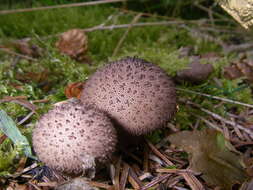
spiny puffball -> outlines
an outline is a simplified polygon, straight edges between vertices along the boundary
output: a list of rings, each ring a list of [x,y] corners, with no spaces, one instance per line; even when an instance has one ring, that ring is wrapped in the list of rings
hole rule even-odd
[[[101,68],[96,72],[86,81],[80,98],[82,102],[92,104],[104,111],[121,127],[132,134],[139,135],[145,134],[163,126],[169,121],[176,111],[176,94],[174,84],[169,76],[159,67],[149,62],[142,59],[128,57],[118,61],[112,62]]]
[[[102,112],[90,106],[83,105],[78,99],[71,99],[66,102],[54,107],[54,108],[40,118],[36,125],[32,137],[34,150],[40,160],[50,167],[58,171],[68,174],[79,174],[92,167],[94,163],[103,163],[109,160],[116,147],[117,139],[116,132],[109,118]]]

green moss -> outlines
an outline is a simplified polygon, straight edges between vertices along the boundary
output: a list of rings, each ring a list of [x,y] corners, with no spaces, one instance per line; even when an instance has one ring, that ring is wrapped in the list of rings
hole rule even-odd
[[[0,146],[0,176],[2,172],[10,172],[14,169],[16,164],[17,164],[17,161],[20,156],[20,152],[19,148],[13,146],[10,140],[8,139],[6,139]]]

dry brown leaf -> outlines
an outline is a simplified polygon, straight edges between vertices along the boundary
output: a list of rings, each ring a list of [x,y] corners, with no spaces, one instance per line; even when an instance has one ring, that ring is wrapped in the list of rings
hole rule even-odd
[[[46,81],[48,78],[49,73],[48,70],[44,70],[41,72],[28,72],[21,74],[16,74],[16,79],[22,82],[29,82],[34,81],[32,82],[38,83]]]
[[[238,61],[240,62],[232,62],[230,66],[224,67],[224,76],[229,79],[231,80],[236,79],[242,77],[246,77],[248,81],[252,83],[253,81],[253,67],[250,62],[246,61],[246,59],[242,60]]]
[[[2,144],[7,137],[6,135],[2,135],[1,137],[0,135],[0,146]]]
[[[86,59],[85,53],[86,54],[88,47],[88,39],[85,33],[80,29],[72,29],[68,31],[63,33],[60,37],[60,39],[56,42],[56,46],[59,50],[61,53],[65,54],[78,61],[84,61],[84,59]]]
[[[40,57],[42,54],[42,49],[37,46],[33,44],[31,44],[27,41],[23,40],[21,40],[19,41],[14,44],[16,48],[21,54],[26,55],[32,57]]]
[[[189,131],[183,131],[170,136],[169,139],[171,143],[176,145],[180,147],[186,151],[191,154],[190,161],[190,167],[193,171],[202,173],[202,177],[206,182],[214,185],[218,185],[226,190],[230,190],[233,184],[242,183],[247,179],[246,173],[242,165],[243,165],[241,157],[238,152],[231,151],[233,148],[231,144],[226,140],[222,134],[216,131],[212,130],[202,130],[193,132]]]
[[[74,82],[76,83],[72,83],[68,84],[66,88],[65,89],[65,94],[67,98],[74,98],[72,97],[80,98],[81,92],[83,89],[83,87],[84,83],[82,82]]]
[[[201,64],[198,62],[192,62],[194,63],[190,63],[187,69],[184,69],[177,72],[177,80],[181,81],[181,80],[189,82],[198,83],[202,82],[207,79],[209,75],[213,72],[213,66],[210,64]]]
[[[39,88],[41,88],[44,92],[48,92],[52,87],[53,83],[51,82],[50,81],[48,75],[49,77],[50,73],[47,69],[44,69],[40,72],[33,72],[17,73],[15,76],[16,79],[22,82],[26,83],[33,82],[38,84]]]

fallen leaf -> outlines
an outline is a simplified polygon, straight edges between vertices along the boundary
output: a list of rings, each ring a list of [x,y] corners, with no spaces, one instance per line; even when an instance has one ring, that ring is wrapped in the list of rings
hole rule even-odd
[[[249,61],[248,58],[245,56],[239,60],[230,64],[230,66],[224,67],[224,74],[225,78],[232,80],[235,79],[243,77],[247,78],[248,81],[252,83],[253,81],[253,65],[250,59]]]
[[[84,61],[85,61],[86,57],[85,55],[87,51],[88,47],[88,39],[85,33],[80,29],[72,29],[68,31],[63,33],[60,37],[60,39],[56,42],[56,46],[59,50],[62,53],[67,55],[76,60],[81,62]]]
[[[37,46],[33,44],[31,44],[26,40],[21,40],[19,41],[14,44],[16,48],[21,54],[26,55],[32,57],[40,57],[42,54],[42,49]]]
[[[190,63],[187,69],[184,69],[177,72],[177,74],[176,79],[180,81],[185,81],[194,83],[198,83],[202,82],[207,79],[209,75],[213,72],[213,68],[212,64],[202,64],[197,61],[193,61],[195,62]]]
[[[224,137],[221,133],[213,130],[209,130],[193,131],[195,132],[188,131],[184,131],[174,134],[169,137],[170,142],[190,153],[190,166],[191,170],[202,173],[202,178],[208,183],[219,186],[226,190],[230,190],[233,184],[240,184],[244,182],[247,178],[246,173],[244,170],[241,155],[235,151],[232,145]]]
[[[53,73],[51,73],[46,69],[44,69],[40,72],[30,72],[20,73],[16,73],[15,78],[20,81],[25,83],[29,83],[32,82],[37,83],[38,87],[42,89],[44,92],[48,92],[52,87],[53,83],[50,81],[49,76]]]
[[[68,84],[66,88],[65,89],[65,94],[67,98],[72,98],[74,97],[79,98],[81,94],[82,88],[83,90],[83,84],[85,83],[81,82],[74,82],[76,83],[72,83]]]

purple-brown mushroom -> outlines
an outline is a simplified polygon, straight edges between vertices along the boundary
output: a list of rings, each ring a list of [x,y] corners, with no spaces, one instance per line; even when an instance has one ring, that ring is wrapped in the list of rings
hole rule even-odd
[[[85,83],[80,99],[85,104],[91,104],[102,110],[108,114],[118,126],[121,126],[123,130],[135,135],[141,135],[146,134],[165,125],[172,117],[176,111],[176,94],[174,84],[173,82],[166,72],[156,65],[142,59],[128,57],[118,61],[112,62],[101,68],[90,77]]]
[[[37,123],[33,132],[32,138],[33,142],[33,146],[38,158],[48,166],[63,173],[72,175],[79,174],[93,168],[97,164],[101,164],[107,162],[110,158],[115,150],[117,139],[116,131],[115,130],[110,119],[102,112],[96,108],[88,105],[83,105],[78,99],[70,99],[68,101],[56,106],[47,113],[43,115]]]

